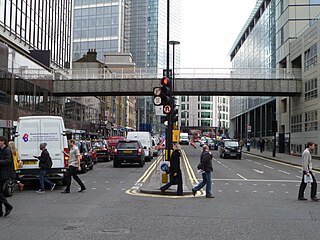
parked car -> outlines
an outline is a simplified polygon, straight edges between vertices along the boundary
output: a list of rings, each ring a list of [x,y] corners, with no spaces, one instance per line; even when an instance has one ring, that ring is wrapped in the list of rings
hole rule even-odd
[[[103,140],[94,140],[91,145],[93,154],[95,155],[97,161],[100,160],[106,161],[110,161],[110,153],[108,148],[108,144],[107,141]]]
[[[141,143],[140,141],[134,140],[119,140],[115,149],[114,153],[114,157],[113,166],[118,167],[122,165],[120,164],[127,163],[131,163],[129,164],[138,163],[139,167],[143,167],[145,163],[145,153],[144,148]]]
[[[233,140],[229,139],[227,140],[223,140],[219,148],[219,154],[221,158],[234,157],[238,159],[241,159],[242,154],[240,146],[238,141],[237,140]]]
[[[76,142],[76,146],[77,146],[81,155],[80,156],[80,160],[81,172],[86,174],[87,170],[92,170],[93,168],[94,162],[93,164],[93,159],[89,150],[86,142],[84,141],[78,141],[80,142]]]
[[[108,144],[110,154],[110,158],[113,159],[114,157],[114,150],[116,147],[119,140],[123,140],[127,139],[123,136],[110,136],[112,137],[107,137],[106,140]]]

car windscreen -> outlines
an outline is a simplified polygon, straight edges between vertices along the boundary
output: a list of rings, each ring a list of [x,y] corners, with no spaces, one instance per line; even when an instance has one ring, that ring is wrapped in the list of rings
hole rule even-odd
[[[227,141],[223,144],[225,144],[225,147],[238,147],[239,145],[239,143],[235,141]]]
[[[95,142],[92,144],[92,148],[100,148],[104,147],[104,146],[103,142]]]
[[[138,142],[118,142],[117,148],[120,149],[138,149],[139,147],[139,146]]]

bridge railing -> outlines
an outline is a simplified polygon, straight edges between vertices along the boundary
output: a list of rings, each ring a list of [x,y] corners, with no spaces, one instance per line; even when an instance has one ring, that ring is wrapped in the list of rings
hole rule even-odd
[[[91,68],[85,69],[78,69],[68,70],[64,72],[58,71],[49,72],[38,69],[14,69],[9,71],[24,79],[34,80],[35,79],[39,80],[43,79],[45,80],[56,79],[56,80],[71,79],[128,79],[132,78],[137,79],[160,79],[163,75],[163,69],[151,68],[143,68],[127,69],[129,68],[118,69],[112,72],[106,68],[99,68],[95,69]],[[210,78],[243,79],[301,79],[301,69],[294,68],[288,69],[290,68],[177,68],[175,71],[175,78],[193,78],[201,79]]]

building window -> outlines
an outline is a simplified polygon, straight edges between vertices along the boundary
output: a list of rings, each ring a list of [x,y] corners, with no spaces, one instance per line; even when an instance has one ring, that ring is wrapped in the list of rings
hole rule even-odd
[[[210,120],[201,120],[201,126],[210,126]]]
[[[281,28],[280,33],[280,45],[283,45],[284,43],[284,28]]]
[[[305,114],[305,129],[306,133],[308,131],[317,131],[318,129],[317,112],[318,111],[311,111],[306,113]]]
[[[181,102],[185,102],[186,101],[186,97],[185,96],[181,96]]]
[[[317,63],[317,44],[315,44],[307,50],[304,54],[304,71],[306,71],[310,69],[316,65]]]
[[[211,113],[209,112],[201,112],[200,115],[201,118],[211,118]]]
[[[200,109],[203,110],[212,110],[212,104],[200,104]]]
[[[211,97],[209,96],[198,96],[198,101],[211,101]]]
[[[308,81],[305,83],[305,101],[306,101],[313,100],[311,99],[317,98],[317,79],[313,79]]]
[[[291,131],[292,133],[297,132],[302,132],[302,114],[297,114],[299,115],[292,116],[291,119]]]

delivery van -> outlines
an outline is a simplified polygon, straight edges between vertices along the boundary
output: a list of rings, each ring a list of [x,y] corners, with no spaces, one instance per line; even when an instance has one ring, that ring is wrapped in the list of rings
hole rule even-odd
[[[153,153],[155,150],[155,148],[153,148],[153,144],[151,134],[150,132],[128,132],[127,139],[130,140],[137,140],[141,142],[141,143],[144,148],[145,156],[146,161],[151,161],[153,157],[154,154]]]
[[[39,178],[39,160],[33,157],[41,155],[41,151],[39,147],[40,143],[47,143],[47,149],[51,157],[53,163],[52,167],[48,172],[48,178],[54,180],[62,180],[64,185],[66,182],[65,173],[68,166],[68,157],[62,152],[64,151],[68,154],[68,146],[64,123],[62,117],[56,116],[28,116],[19,118],[17,124],[14,141],[19,154],[19,158],[23,163],[23,167],[17,170],[16,172],[19,177],[24,180],[34,180]]]
[[[189,145],[189,138],[188,133],[180,133],[180,142],[179,142],[182,146],[182,144],[186,144]]]

